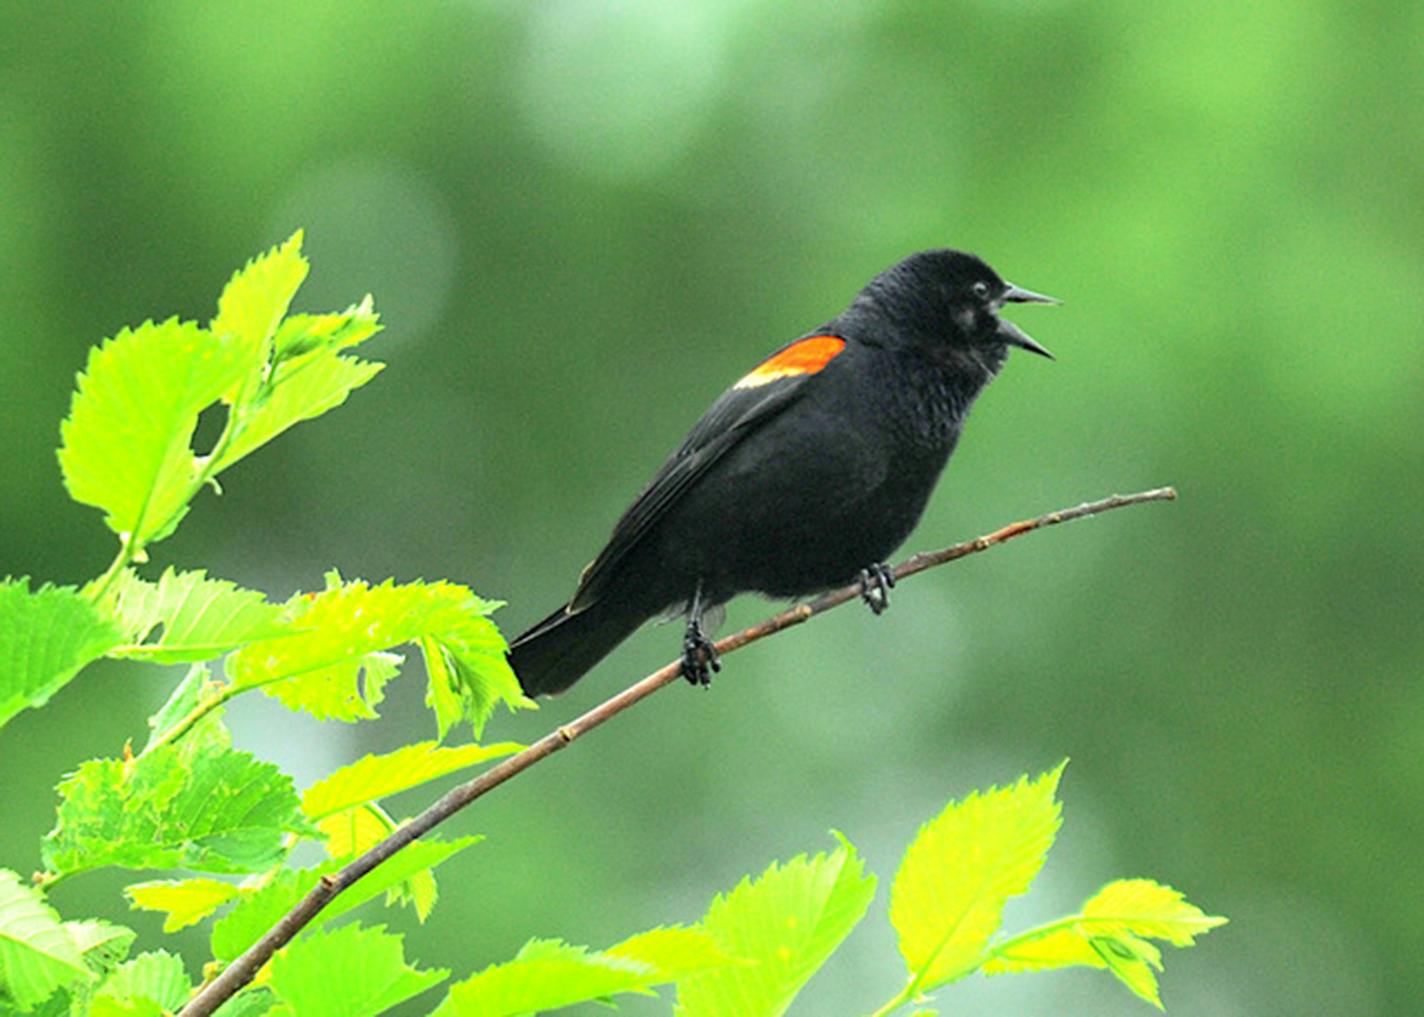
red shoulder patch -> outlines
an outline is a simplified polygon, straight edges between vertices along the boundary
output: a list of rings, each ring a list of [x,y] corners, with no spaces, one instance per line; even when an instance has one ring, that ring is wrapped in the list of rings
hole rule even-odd
[[[734,387],[741,389],[759,386],[786,377],[813,374],[821,370],[845,348],[845,340],[833,335],[816,335],[797,341],[763,362],[737,382]]]

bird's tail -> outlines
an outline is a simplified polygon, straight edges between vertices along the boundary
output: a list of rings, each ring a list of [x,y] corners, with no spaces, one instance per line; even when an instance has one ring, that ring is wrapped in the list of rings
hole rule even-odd
[[[509,660],[526,695],[535,696],[561,692],[573,684],[636,630],[648,617],[647,613],[634,609],[630,605],[601,600],[571,615],[564,606],[510,642]]]

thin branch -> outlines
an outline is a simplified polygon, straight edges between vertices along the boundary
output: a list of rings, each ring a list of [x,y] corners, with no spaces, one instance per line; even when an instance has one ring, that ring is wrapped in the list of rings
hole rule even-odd
[[[275,952],[297,935],[332,899],[404,847],[490,791],[681,677],[680,663],[673,662],[656,671],[471,780],[452,789],[423,812],[339,871],[328,875],[264,935],[192,999],[179,1017],[206,1017],[246,985]],[[897,581],[999,544],[1029,532],[1132,505],[1176,499],[1176,491],[1170,486],[1129,495],[1119,495],[1011,524],[979,538],[943,549],[914,555],[892,569]],[[716,642],[716,651],[722,656],[792,627],[860,596],[860,586],[853,583],[791,608]]]

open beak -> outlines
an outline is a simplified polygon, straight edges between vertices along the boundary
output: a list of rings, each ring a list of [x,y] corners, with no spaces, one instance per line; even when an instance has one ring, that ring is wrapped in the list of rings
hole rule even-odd
[[[1044,347],[1013,323],[1000,318],[998,328],[998,336],[1005,343],[1019,347],[1049,359],[1054,359],[1053,355]],[[1001,298],[1003,302],[1057,304],[1061,302],[1055,298],[1024,289],[1009,283]]]

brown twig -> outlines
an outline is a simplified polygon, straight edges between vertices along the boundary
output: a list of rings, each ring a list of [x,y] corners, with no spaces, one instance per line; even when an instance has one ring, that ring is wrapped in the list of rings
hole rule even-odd
[[[419,815],[337,872],[328,875],[263,936],[195,996],[181,1012],[180,1017],[207,1017],[248,983],[275,952],[297,935],[331,900],[398,851],[490,791],[680,677],[680,663],[673,662],[656,671],[467,782],[452,789]],[[1035,530],[1137,504],[1176,499],[1176,491],[1170,486],[1129,495],[1118,495],[1011,524],[979,538],[936,551],[916,554],[893,568],[897,580],[989,548]],[[717,653],[723,655],[797,625],[861,595],[860,585],[853,583],[791,608],[716,642]]]

